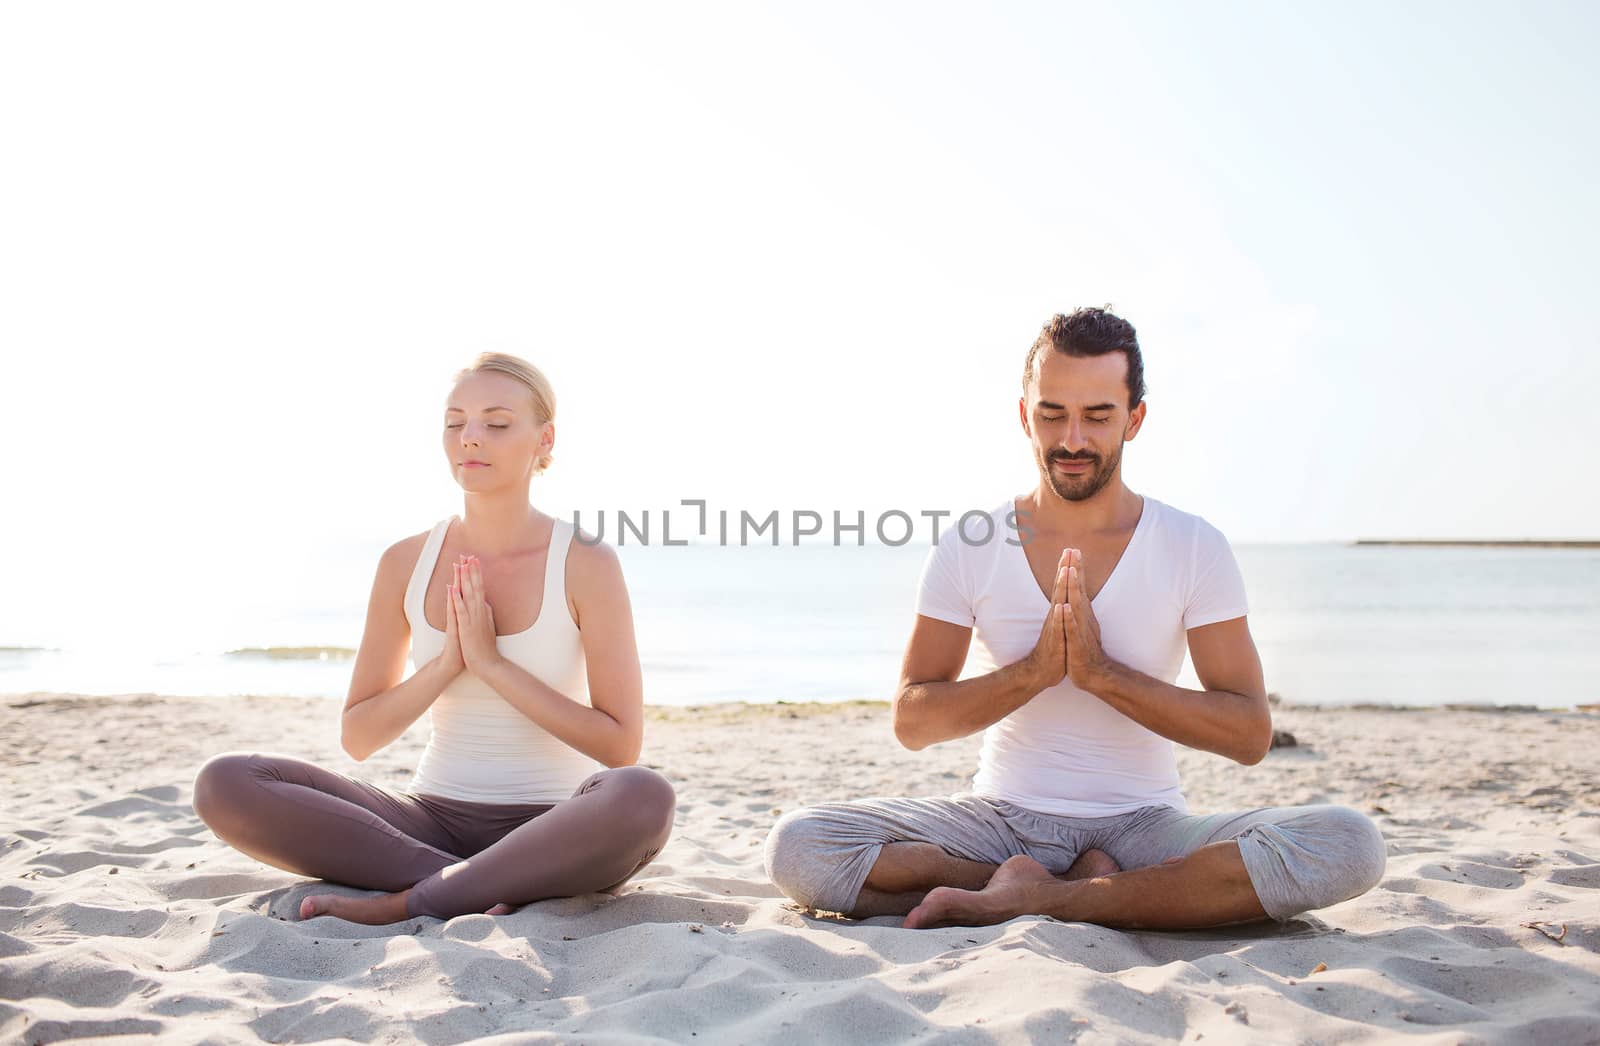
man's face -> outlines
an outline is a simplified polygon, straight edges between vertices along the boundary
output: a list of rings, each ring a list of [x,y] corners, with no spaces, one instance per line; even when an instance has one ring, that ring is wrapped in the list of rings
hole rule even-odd
[[[1081,502],[1094,496],[1118,474],[1124,441],[1134,437],[1146,412],[1143,401],[1131,413],[1128,409],[1127,358],[1121,351],[1093,357],[1076,357],[1052,350],[1041,352],[1035,364],[1034,379],[1020,404],[1023,427],[1029,435],[1042,479],[1062,499]]]

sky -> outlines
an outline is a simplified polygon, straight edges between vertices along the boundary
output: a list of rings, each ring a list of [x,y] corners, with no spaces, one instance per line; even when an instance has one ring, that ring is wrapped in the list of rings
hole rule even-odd
[[[1595,274],[1600,228],[1596,46],[1600,9],[1591,4],[723,4],[148,4],[8,5],[0,9],[0,337],[6,546],[13,591],[70,604],[73,579],[194,585],[243,557],[266,571],[330,542],[403,538],[462,508],[438,441],[450,375],[483,349],[516,352],[546,370],[558,393],[556,462],[532,496],[548,512],[663,509],[693,497],[735,512],[988,508],[1037,481],[1015,408],[1024,353],[1051,313],[1107,303],[1136,325],[1147,361],[1149,417],[1123,457],[1128,486],[1209,519],[1235,542],[1335,541],[1363,537],[1598,537]]]

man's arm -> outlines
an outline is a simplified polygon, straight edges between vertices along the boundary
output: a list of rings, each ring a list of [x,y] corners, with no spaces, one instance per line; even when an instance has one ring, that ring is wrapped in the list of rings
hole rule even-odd
[[[1191,747],[1216,753],[1246,765],[1258,764],[1270,748],[1272,728],[1261,664],[1244,616],[1187,630],[1190,657],[1204,690],[1193,690],[1166,683],[1107,658],[1081,686],[1123,714],[1163,737]]]
[[[970,679],[954,681],[964,664],[972,629],[919,615],[903,661],[900,685],[893,703],[893,724],[896,737],[907,749],[919,750],[933,744],[965,736],[991,725],[1027,702],[1041,690],[1029,658]]]
[[[903,660],[900,683],[893,704],[894,735],[908,749],[919,750],[932,744],[970,735],[999,721],[1066,676],[1064,608],[1066,578],[1064,555],[1058,572],[1051,605],[1035,648],[1022,659],[978,677],[956,681],[967,656],[973,629],[919,614]]]

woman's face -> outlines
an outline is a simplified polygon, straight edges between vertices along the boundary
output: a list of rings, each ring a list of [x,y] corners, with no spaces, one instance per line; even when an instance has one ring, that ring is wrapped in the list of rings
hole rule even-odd
[[[443,425],[443,447],[454,478],[466,491],[481,491],[530,480],[538,458],[553,447],[554,423],[540,422],[534,411],[532,392],[510,376],[493,372],[479,372],[467,376],[455,385],[447,400]]]

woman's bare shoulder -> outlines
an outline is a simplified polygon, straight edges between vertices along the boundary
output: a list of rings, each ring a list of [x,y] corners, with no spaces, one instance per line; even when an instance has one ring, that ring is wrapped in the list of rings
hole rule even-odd
[[[567,599],[575,624],[587,634],[584,624],[595,621],[620,621],[628,612],[629,600],[618,554],[613,546],[579,529],[574,532],[567,558],[566,571]]]
[[[570,563],[568,578],[575,586],[590,587],[605,584],[619,578],[621,574],[620,560],[614,546],[593,536],[580,528],[574,531],[568,556]]]
[[[381,556],[378,569],[380,577],[384,576],[408,578],[417,561],[431,531],[423,531],[400,539],[387,547]]]

